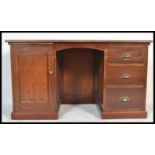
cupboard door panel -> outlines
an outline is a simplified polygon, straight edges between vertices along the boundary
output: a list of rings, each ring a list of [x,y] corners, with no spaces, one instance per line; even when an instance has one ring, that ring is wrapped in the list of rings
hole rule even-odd
[[[54,52],[52,46],[36,45],[23,45],[25,46],[16,45],[13,49],[14,52],[13,57],[13,62],[14,75],[13,73],[14,79],[14,85],[17,87],[14,87],[14,91],[16,92],[15,96],[14,105],[14,112],[45,112],[56,111],[56,101],[55,76],[55,68],[53,52]],[[51,76],[48,71],[52,71],[53,73]]]
[[[48,55],[46,54],[38,54],[40,55],[32,54],[20,54],[19,57],[19,71],[20,93],[21,93],[20,97],[21,103],[32,103],[36,101],[42,103],[47,103],[48,101],[48,77],[47,72],[48,68],[47,64],[48,60]]]

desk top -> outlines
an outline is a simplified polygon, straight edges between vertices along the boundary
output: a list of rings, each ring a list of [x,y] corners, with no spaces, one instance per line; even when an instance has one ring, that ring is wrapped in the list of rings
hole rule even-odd
[[[6,42],[11,43],[70,43],[68,42],[73,43],[150,43],[154,41],[151,40],[6,40]]]

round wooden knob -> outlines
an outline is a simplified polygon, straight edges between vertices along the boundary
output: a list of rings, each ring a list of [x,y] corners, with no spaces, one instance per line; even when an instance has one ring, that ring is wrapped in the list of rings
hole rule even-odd
[[[54,72],[50,70],[49,73],[49,75],[52,75],[53,73]]]

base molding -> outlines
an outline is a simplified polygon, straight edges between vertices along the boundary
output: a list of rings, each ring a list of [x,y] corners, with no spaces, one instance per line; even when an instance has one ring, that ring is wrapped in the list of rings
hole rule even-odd
[[[106,112],[102,112],[102,118],[105,119],[103,118],[108,119],[119,119],[134,118],[147,118],[147,112],[145,111],[108,111]]]
[[[52,119],[56,119],[54,120],[58,119],[58,113],[56,112],[12,112],[11,114],[11,118],[14,120],[41,120]]]

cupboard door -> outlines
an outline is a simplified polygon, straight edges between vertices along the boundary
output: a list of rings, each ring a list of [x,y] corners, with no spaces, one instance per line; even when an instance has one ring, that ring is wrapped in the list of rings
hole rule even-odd
[[[13,84],[14,108],[14,112],[26,112],[30,113],[37,112],[56,112],[56,100],[55,71],[54,48],[50,45],[12,45],[12,69]]]

